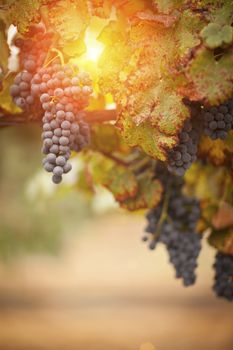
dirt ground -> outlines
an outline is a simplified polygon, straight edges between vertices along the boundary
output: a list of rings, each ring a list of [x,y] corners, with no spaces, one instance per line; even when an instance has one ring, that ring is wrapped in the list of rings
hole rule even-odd
[[[188,289],[183,288],[180,282],[174,279],[172,267],[168,264],[166,253],[161,246],[152,253],[139,241],[144,223],[142,216],[128,216],[121,213],[94,220],[80,230],[78,235],[73,235],[66,239],[61,256],[56,258],[44,256],[30,256],[19,259],[7,266],[0,265],[0,350],[198,350],[233,350],[233,305],[214,297],[211,291],[213,273],[211,267],[213,261],[214,251],[205,245],[200,258],[199,278],[195,287]]]

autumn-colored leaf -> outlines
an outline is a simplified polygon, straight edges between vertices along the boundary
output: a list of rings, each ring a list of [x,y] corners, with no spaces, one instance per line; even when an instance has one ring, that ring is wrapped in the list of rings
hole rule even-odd
[[[88,164],[88,168],[92,177],[94,184],[99,184],[105,187],[111,191],[117,200],[123,200],[129,197],[133,197],[137,191],[137,182],[135,177],[133,173],[124,166],[118,163],[117,160],[112,159],[100,153],[96,152],[88,152],[85,158]]]
[[[201,141],[199,145],[199,155],[204,159],[208,158],[214,165],[221,165],[228,164],[231,162],[233,151],[233,132],[231,131],[225,141],[219,139],[215,140],[212,140],[208,137],[202,137]]]
[[[135,197],[131,198],[127,198],[126,200],[120,202],[121,207],[122,207],[128,210],[133,211],[141,209],[151,208],[156,207],[159,202],[160,202],[163,190],[162,186],[159,180],[155,180],[150,177],[143,177],[138,180],[138,190]]]
[[[223,102],[232,96],[233,92],[233,50],[229,50],[217,59],[212,51],[206,49],[202,49],[198,51],[196,56],[190,63],[186,70],[186,76],[188,81],[187,88],[187,96],[192,100],[199,100],[211,105],[216,105]]]
[[[8,68],[8,60],[10,53],[9,48],[7,42],[6,29],[5,25],[1,19],[0,20],[0,47],[1,51],[0,58],[0,71],[2,70],[3,73],[7,73],[6,72]]]
[[[232,228],[221,230],[214,230],[209,237],[208,242],[209,240],[210,245],[211,245],[220,251],[226,254],[229,254],[233,255],[233,228],[231,227]]]

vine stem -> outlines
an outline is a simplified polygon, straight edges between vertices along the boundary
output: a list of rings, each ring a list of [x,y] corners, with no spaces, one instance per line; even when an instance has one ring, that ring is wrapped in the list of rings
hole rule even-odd
[[[0,108],[0,128],[2,127],[14,125],[18,125],[25,124],[31,122],[40,122],[42,118],[42,113],[41,116],[36,116],[31,113],[31,114],[26,111],[19,113],[12,114]],[[85,111],[85,120],[90,124],[96,124],[100,123],[116,121],[117,117],[117,111],[115,110],[95,110],[91,111]]]

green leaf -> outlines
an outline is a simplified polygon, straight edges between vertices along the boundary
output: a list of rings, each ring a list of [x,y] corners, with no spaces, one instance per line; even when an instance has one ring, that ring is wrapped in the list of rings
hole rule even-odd
[[[232,49],[223,54],[222,57],[215,57],[213,52],[206,49],[202,49],[197,52],[196,57],[192,60],[186,70],[186,76],[188,80],[187,93],[191,100],[198,100],[203,101],[208,104],[215,105],[223,102],[227,99],[231,97],[233,93],[233,51]]]
[[[174,37],[177,44],[176,50],[182,58],[183,56],[188,55],[191,49],[199,45],[201,40],[200,39],[199,34],[200,30],[205,24],[205,23],[198,15],[194,13],[190,10],[186,10],[181,13],[179,22],[177,24],[174,30]]]
[[[224,253],[233,255],[233,228],[227,228],[229,229],[219,230],[214,230],[209,237],[208,240],[211,246],[215,247],[215,248]]]
[[[132,198],[128,198],[120,203],[121,207],[122,207],[128,210],[133,211],[141,209],[152,208],[157,206],[161,199],[163,190],[161,183],[157,180],[154,180],[152,177],[144,176],[138,180],[138,190],[135,197]]]
[[[233,36],[233,31],[231,26],[227,25],[226,25],[222,27],[218,24],[216,23],[209,23],[201,32],[201,36],[204,41],[204,44],[211,49],[216,49],[214,48],[220,47],[225,44],[229,44],[232,42]]]
[[[216,5],[216,1],[213,1],[213,5],[214,5],[211,12],[210,13],[210,21],[213,22],[217,23],[222,26],[223,25],[231,25],[233,20],[233,4],[232,0],[220,0]]]

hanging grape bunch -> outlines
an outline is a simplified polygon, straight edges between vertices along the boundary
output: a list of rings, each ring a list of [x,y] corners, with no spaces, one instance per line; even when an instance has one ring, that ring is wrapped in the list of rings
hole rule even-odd
[[[62,175],[68,173],[71,169],[71,165],[68,161],[72,150],[78,152],[89,143],[89,127],[83,120],[81,111],[88,105],[90,94],[92,93],[91,82],[88,74],[82,72],[74,74],[75,67],[67,65],[63,66],[59,64],[55,63],[51,67],[41,68],[33,78],[32,81],[31,91],[34,96],[39,96],[44,111],[43,122],[43,134],[42,132],[43,146],[42,151],[46,156],[43,161],[45,171],[54,173],[52,179],[55,184],[62,182]]]
[[[214,266],[215,272],[215,282],[213,288],[216,293],[219,297],[223,297],[229,300],[229,301],[233,301],[233,256],[228,255],[218,252],[216,255]]]
[[[89,98],[92,92],[92,83],[88,74],[84,72],[79,72],[76,65],[65,64],[61,65],[58,59],[52,59],[51,64],[43,66],[46,58],[46,52],[51,44],[50,35],[48,36],[43,26],[39,25],[27,35],[32,35],[35,40],[35,47],[32,39],[18,40],[18,45],[22,48],[21,60],[23,69],[15,78],[14,83],[11,87],[10,92],[15,103],[20,107],[27,110],[40,101],[44,114],[42,119],[43,127],[42,137],[43,143],[42,151],[46,156],[43,161],[43,165],[45,170],[53,173],[52,180],[55,184],[59,184],[62,180],[62,175],[67,173],[72,169],[71,165],[68,161],[72,151],[79,151],[88,144],[90,135],[89,126],[84,121],[82,111],[89,105]],[[37,59],[37,52],[41,47],[37,40],[46,40],[42,46],[42,51]]]
[[[189,169],[192,164],[197,158],[198,145],[199,143],[202,130],[202,121],[200,118],[200,108],[193,104],[189,103],[190,113],[190,119],[185,122],[183,127],[181,131],[178,136],[178,143],[173,149],[168,152],[168,162],[167,167],[170,172],[178,176],[183,176],[188,168]]]
[[[197,261],[201,248],[201,235],[196,232],[196,226],[200,216],[200,206],[198,201],[194,198],[186,196],[182,193],[183,180],[179,177],[169,174],[163,164],[157,163],[155,170],[155,174],[160,178],[163,183],[165,191],[164,197],[156,208],[149,211],[146,217],[148,221],[148,225],[146,228],[146,234],[143,238],[143,241],[149,241],[149,248],[153,250],[159,242],[163,243],[167,249],[170,261],[174,267],[176,272],[176,278],[182,279],[184,286],[189,286],[194,284],[196,279],[195,271],[197,267]]]
[[[233,98],[231,98],[223,104],[209,108],[204,108],[204,109],[202,113],[204,121],[204,131],[207,136],[214,140],[218,139],[218,138],[223,140],[227,138],[228,133],[233,127]]]
[[[14,80],[14,84],[11,86],[10,91],[13,100],[17,106],[23,109],[33,108],[33,106],[36,103],[35,98],[31,92],[31,82],[33,77],[37,70],[41,68],[46,58],[49,49],[52,43],[52,39],[53,35],[51,32],[47,32],[43,24],[42,23],[34,26],[31,26],[25,38],[17,38],[14,43],[20,50],[19,57],[20,68],[20,72],[16,76]]]

